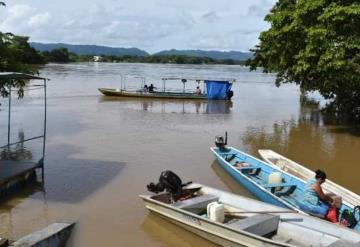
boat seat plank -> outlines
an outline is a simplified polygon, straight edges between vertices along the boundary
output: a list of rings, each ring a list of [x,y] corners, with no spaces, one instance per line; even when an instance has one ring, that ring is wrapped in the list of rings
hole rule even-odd
[[[178,201],[173,204],[175,207],[186,210],[195,210],[206,209],[207,205],[212,202],[217,201],[220,199],[216,196],[212,195],[201,195],[182,201]]]
[[[259,214],[250,217],[233,222],[228,223],[227,225],[233,228],[243,230],[257,235],[264,236],[268,236],[272,235],[276,233],[278,228],[280,218],[281,217],[277,215],[263,214]]]
[[[269,188],[284,187],[294,187],[298,186],[294,183],[290,183],[292,182],[288,183],[276,183],[264,184],[263,187],[265,188]]]
[[[261,167],[259,166],[254,166],[250,165],[252,166],[237,167],[235,168],[240,171],[243,170],[248,170],[257,169],[261,169]]]
[[[236,167],[237,170],[243,173],[246,173],[248,175],[255,176],[259,175],[259,172],[260,174],[262,168],[258,166],[249,166],[245,167]]]

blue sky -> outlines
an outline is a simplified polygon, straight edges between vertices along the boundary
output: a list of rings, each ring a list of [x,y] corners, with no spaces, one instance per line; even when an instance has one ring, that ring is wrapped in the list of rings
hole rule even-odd
[[[274,4],[276,0],[160,0],[71,0],[54,1],[46,0],[8,0],[6,8],[0,9],[0,30],[12,32],[16,34],[30,36],[32,41],[43,42],[63,42],[77,44],[93,44],[120,47],[136,47],[151,52],[174,48],[179,49],[234,50],[246,51],[253,47],[258,41],[259,32],[268,28],[268,24],[263,21],[265,15]]]

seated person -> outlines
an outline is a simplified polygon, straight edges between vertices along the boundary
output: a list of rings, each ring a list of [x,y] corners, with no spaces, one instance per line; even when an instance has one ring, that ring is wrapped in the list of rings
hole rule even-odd
[[[149,89],[149,92],[154,92],[154,88],[155,89],[157,88],[153,86],[155,85],[151,84],[148,89]]]
[[[246,167],[250,167],[251,165],[249,163],[236,161],[233,165],[235,167],[240,167],[238,168]],[[251,175],[255,175],[256,173],[256,169],[250,169],[252,170],[247,173],[247,174]]]
[[[246,167],[251,165],[247,164],[249,163],[243,162],[236,161],[233,166],[238,167]]]
[[[143,92],[148,92],[149,90],[149,89],[147,85],[148,84],[145,84],[143,90]]]
[[[200,88],[198,85],[196,88],[195,94],[202,95],[200,94],[202,93]]]
[[[303,196],[303,200],[300,204],[300,209],[304,210],[304,211],[317,216],[324,218],[328,211],[330,206],[333,206],[334,200],[330,196],[325,194],[322,189],[321,184],[325,182],[326,178],[326,173],[318,169],[316,172],[315,178],[310,179],[307,183],[305,187]]]

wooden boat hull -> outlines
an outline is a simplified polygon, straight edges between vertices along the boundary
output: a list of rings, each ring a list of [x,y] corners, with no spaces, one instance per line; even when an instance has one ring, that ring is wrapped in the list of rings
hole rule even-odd
[[[302,180],[306,181],[310,179],[315,177],[315,172],[277,153],[271,150],[267,150],[258,150],[259,154],[265,161],[271,165],[289,173],[297,177]],[[337,195],[341,196],[344,202],[352,207],[360,205],[360,196],[349,190],[335,183],[328,179],[327,179],[325,183],[321,186],[327,194],[331,192]]]
[[[199,95],[192,93],[170,92],[156,92],[148,93],[150,92],[132,91],[123,91],[115,89],[105,88],[99,88],[98,90],[103,94],[106,96],[125,97],[146,98],[150,98],[171,99],[188,99],[205,100],[207,99],[207,95],[201,94],[203,95]]]
[[[225,155],[235,154],[237,159],[244,160],[252,166],[260,168],[262,176],[251,176],[245,173],[234,166],[224,158],[225,154],[220,152],[217,148],[211,148],[211,150],[214,154],[219,164],[239,183],[255,196],[262,201],[278,206],[292,209],[304,214],[309,214],[301,210],[299,204],[301,203],[303,190],[306,182],[282,170],[256,158],[250,155],[240,151],[232,147],[227,147],[228,151]],[[288,195],[278,196],[272,189],[271,185],[267,184],[266,176],[273,172],[277,172],[281,174],[283,180],[285,180],[284,186],[291,185],[296,189]],[[340,209],[340,214],[344,209],[352,210],[353,206],[344,201]],[[356,231],[360,232],[360,224],[359,222],[355,228]]]
[[[237,246],[329,246],[334,242],[345,238],[350,243],[358,243],[360,240],[360,234],[354,231],[344,228],[340,228],[327,222],[308,216],[296,213],[283,214],[277,213],[284,222],[280,223],[277,231],[278,237],[269,238],[260,236],[243,230],[233,228],[226,225],[226,223],[220,223],[209,220],[208,218],[188,211],[177,208],[169,204],[161,202],[148,195],[140,195],[145,203],[146,208],[177,225],[199,236],[219,245],[232,247]],[[200,186],[204,192],[217,196],[224,205],[239,207],[243,206],[243,209],[252,210],[279,211],[281,208],[251,199],[198,184],[192,186]],[[286,221],[286,219],[297,219],[301,221],[296,222]],[[299,245],[300,241],[307,244]],[[302,231],[300,235],[299,230]]]

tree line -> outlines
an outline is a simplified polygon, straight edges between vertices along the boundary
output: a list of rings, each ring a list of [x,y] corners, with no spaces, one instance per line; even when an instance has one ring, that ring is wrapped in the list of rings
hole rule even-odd
[[[106,55],[99,56],[99,62],[113,62],[120,63],[124,62],[131,63],[161,63],[184,64],[209,64],[244,65],[246,61],[241,61],[230,59],[218,60],[207,57],[199,57],[183,55],[158,55],[144,56],[124,55],[122,56]],[[78,55],[75,53],[69,52],[67,48],[58,48],[50,51],[46,51],[39,53],[39,61],[37,62],[43,63],[56,62],[60,63],[79,62],[85,62],[94,61],[94,55]]]

